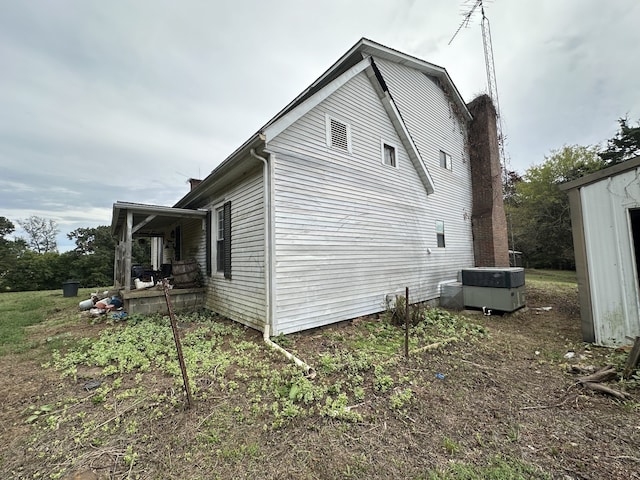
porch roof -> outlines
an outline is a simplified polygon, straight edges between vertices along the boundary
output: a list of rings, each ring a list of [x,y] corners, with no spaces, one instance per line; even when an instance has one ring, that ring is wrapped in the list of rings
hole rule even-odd
[[[113,211],[111,229],[112,235],[117,237],[123,229],[126,229],[127,219],[127,213],[132,212],[133,220],[132,236],[138,237],[145,236],[161,236],[177,220],[185,218],[205,218],[207,214],[207,210],[201,210],[187,209],[155,205],[144,204],[125,202],[117,202],[113,204]]]

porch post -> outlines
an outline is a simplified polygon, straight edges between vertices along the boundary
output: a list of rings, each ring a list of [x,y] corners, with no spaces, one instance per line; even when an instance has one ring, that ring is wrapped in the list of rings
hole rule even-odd
[[[126,227],[124,243],[124,266],[123,271],[125,291],[131,290],[131,279],[132,257],[132,244],[133,222],[133,215],[132,211],[128,210],[127,215]]]

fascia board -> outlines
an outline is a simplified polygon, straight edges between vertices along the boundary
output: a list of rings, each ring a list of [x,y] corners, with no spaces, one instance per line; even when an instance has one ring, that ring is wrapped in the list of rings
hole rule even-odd
[[[269,142],[332,94],[358,74],[366,69],[369,65],[369,58],[363,60],[339,76],[334,80],[299,105],[267,127],[262,131],[266,142]]]
[[[473,119],[460,93],[445,68],[425,61],[377,43],[367,39],[363,39],[358,45],[360,51],[365,54],[381,58],[410,67],[429,75],[435,76],[444,81],[451,90],[456,102],[458,103],[468,120]]]
[[[366,71],[367,75],[383,106],[396,131],[416,170],[428,194],[432,194],[435,190],[434,183],[406,126],[398,109],[389,92],[385,91],[376,76],[372,65],[370,64]]]

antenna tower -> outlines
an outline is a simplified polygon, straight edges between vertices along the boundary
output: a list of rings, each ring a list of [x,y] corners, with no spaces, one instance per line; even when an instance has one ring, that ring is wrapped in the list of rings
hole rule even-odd
[[[482,17],[481,22],[481,26],[487,82],[488,93],[494,104],[497,116],[497,126],[499,153],[504,174],[506,175],[506,157],[504,149],[502,122],[499,103],[498,92],[492,43],[489,18],[485,15],[483,0],[475,0],[472,7],[463,15],[463,20],[458,28],[448,43],[450,45],[463,27],[468,26],[475,12],[479,9]]]
[[[505,186],[507,179],[507,169],[508,159],[505,153],[502,119],[499,102],[491,34],[489,18],[485,15],[483,0],[475,0],[472,7],[463,15],[463,20],[458,28],[448,43],[450,45],[462,28],[468,26],[474,13],[479,8],[482,17],[481,22],[481,26],[487,82],[488,93],[494,104],[496,111],[497,119],[496,123],[500,161],[502,168],[502,182]],[[507,213],[508,227],[511,238],[511,250],[515,251],[515,241],[510,215]],[[514,251],[513,258],[515,262],[515,252]],[[470,3],[471,2],[467,2],[467,7]]]

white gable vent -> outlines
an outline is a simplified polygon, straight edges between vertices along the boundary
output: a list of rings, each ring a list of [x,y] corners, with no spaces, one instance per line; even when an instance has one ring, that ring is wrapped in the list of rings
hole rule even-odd
[[[328,115],[326,117],[327,141],[327,145],[332,148],[346,152],[351,153],[351,144],[350,125]]]

